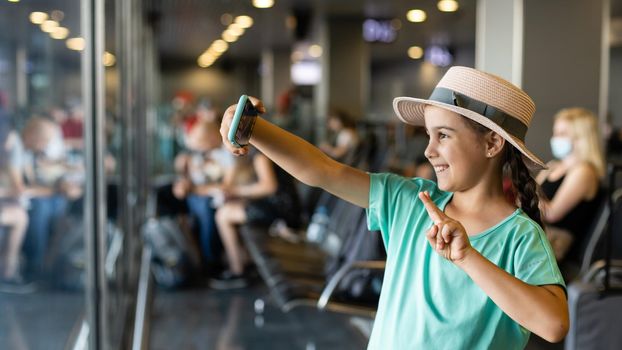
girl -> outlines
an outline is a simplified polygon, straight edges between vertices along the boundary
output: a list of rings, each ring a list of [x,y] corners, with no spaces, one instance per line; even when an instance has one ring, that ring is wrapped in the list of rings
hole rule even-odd
[[[369,174],[334,161],[304,141],[258,118],[250,142],[284,169],[307,184],[320,187],[367,210],[370,230],[381,230],[387,254],[386,270],[378,309],[368,349],[523,349],[531,331],[551,342],[561,341],[568,329],[568,317],[564,283],[549,244],[540,226],[536,185],[527,168],[544,168],[543,163],[525,147],[523,140],[535,109],[533,102],[523,91],[503,79],[470,68],[453,67],[443,77],[428,100],[405,97],[395,99],[393,105],[399,118],[408,124],[425,126],[430,138],[425,154],[435,170],[439,184],[418,178],[408,179],[389,174]],[[520,204],[519,209],[505,199],[502,186],[502,167],[510,168]],[[221,132],[225,141],[235,106],[231,106],[224,115]],[[245,155],[248,149],[230,147],[235,155]],[[263,112],[262,104],[255,99],[256,106]]]

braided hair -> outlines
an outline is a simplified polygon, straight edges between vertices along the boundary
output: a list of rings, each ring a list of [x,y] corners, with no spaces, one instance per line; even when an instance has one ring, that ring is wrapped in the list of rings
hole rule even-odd
[[[540,190],[538,185],[533,178],[523,160],[521,152],[512,145],[506,142],[504,153],[504,157],[502,165],[504,174],[508,174],[512,182],[512,188],[518,200],[520,208],[533,220],[543,228],[543,224],[539,207],[539,194]],[[464,118],[467,123],[474,130],[482,135],[491,130],[480,124],[468,118]]]
[[[543,224],[539,207],[539,186],[531,175],[522,158],[521,152],[510,144],[506,144],[505,150],[504,169],[510,176],[512,184],[521,208],[528,216],[543,228]]]

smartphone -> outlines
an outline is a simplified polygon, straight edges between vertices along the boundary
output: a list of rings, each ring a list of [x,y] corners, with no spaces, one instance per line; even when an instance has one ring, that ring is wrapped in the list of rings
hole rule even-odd
[[[254,124],[259,113],[253,105],[247,95],[242,95],[239,100],[234,115],[228,135],[228,139],[231,144],[236,147],[242,147],[248,145]]]

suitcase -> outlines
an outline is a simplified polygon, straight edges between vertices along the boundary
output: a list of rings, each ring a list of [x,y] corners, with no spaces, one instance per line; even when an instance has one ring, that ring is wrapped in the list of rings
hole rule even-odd
[[[611,256],[620,256],[619,247],[614,247],[614,237],[622,237],[622,192],[611,193],[609,200],[609,215],[606,233],[603,238],[605,249],[605,259],[594,262],[588,272],[568,285],[568,300],[570,323],[570,328],[565,343],[565,350],[609,350],[622,350],[622,260],[614,260]],[[622,172],[622,165],[610,165],[608,170],[609,184],[609,189],[614,192],[616,174]]]

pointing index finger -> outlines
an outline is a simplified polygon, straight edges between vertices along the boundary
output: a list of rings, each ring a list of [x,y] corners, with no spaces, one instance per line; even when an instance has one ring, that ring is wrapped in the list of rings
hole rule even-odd
[[[418,195],[420,200],[422,201],[425,207],[428,214],[433,221],[433,222],[437,224],[443,221],[446,216],[436,205],[431,199],[428,192],[420,192]]]

